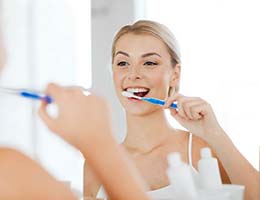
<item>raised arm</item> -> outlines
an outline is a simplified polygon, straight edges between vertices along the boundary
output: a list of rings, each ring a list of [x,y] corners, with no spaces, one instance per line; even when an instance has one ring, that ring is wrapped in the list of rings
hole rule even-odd
[[[83,192],[85,197],[96,197],[101,186],[100,181],[99,181],[94,173],[90,167],[87,163],[87,161],[85,161],[84,166],[84,179]]]
[[[237,184],[244,185],[246,189],[245,192],[245,200],[255,200],[260,199],[260,179],[258,171],[250,164],[238,150],[232,142],[228,136],[221,127],[218,122],[211,106],[204,100],[200,98],[194,97],[186,97],[180,94],[176,94],[168,98],[165,108],[168,108],[171,103],[177,102],[178,106],[178,110],[171,109],[171,114],[181,125],[187,129],[192,133],[196,135],[208,143],[212,147],[218,158],[222,164],[229,178],[233,184]],[[226,176],[221,178],[227,178]]]
[[[46,111],[46,104],[43,103],[39,113],[41,117],[48,127],[51,130],[66,140],[80,150],[88,162],[89,165],[100,181],[104,186],[110,198],[115,199],[134,200],[132,199],[147,200],[148,198],[144,191],[144,184],[137,172],[131,164],[126,158],[123,151],[116,142],[113,136],[112,131],[108,106],[102,98],[92,95],[86,96],[81,88],[63,88],[53,84],[48,86],[46,93],[52,96],[59,109],[59,113],[58,117],[54,119],[49,116]]]

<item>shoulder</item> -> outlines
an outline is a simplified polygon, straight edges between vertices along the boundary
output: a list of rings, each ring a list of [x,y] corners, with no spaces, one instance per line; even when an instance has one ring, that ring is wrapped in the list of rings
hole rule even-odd
[[[74,199],[72,193],[62,184],[58,182],[46,171],[33,160],[22,153],[16,150],[8,148],[0,148],[0,199],[6,199],[7,197],[10,199],[34,199],[40,196],[47,200],[48,199],[62,198],[63,199]]]
[[[18,161],[19,163],[19,160],[31,160],[28,158],[22,153],[14,149],[10,148],[2,148],[4,147],[0,148],[0,161],[1,159],[0,166],[4,167],[3,166],[7,163],[3,161],[8,161],[9,165],[10,163],[11,162],[15,162],[17,164]]]
[[[175,142],[176,138],[177,138],[182,141],[182,142],[187,143],[187,142],[189,139],[189,134],[190,136],[189,132],[188,132],[184,130],[176,129],[172,129],[171,132],[168,137],[167,139],[170,143],[173,139]]]
[[[193,136],[193,142],[192,140],[193,145],[192,156],[192,161],[193,165],[197,170],[197,164],[201,156],[200,155],[201,148],[207,147],[211,149],[212,155],[214,157],[218,160],[219,168],[223,183],[227,183],[229,184],[231,183],[230,179],[227,174],[226,170],[224,168],[222,163],[217,156],[217,155],[214,150],[207,142],[200,138],[194,135]]]
[[[189,155],[188,153],[189,149],[189,145],[191,142],[191,152],[192,162],[193,166],[197,169],[197,163],[200,158],[200,152],[201,148],[205,147],[209,147],[210,148],[209,144],[207,142],[193,134],[190,133],[190,132],[182,130],[175,130],[179,133],[180,137],[180,140],[179,138],[180,143],[178,143],[182,146],[181,150],[182,148],[184,155]],[[174,133],[172,137],[174,141]],[[190,158],[187,158],[187,162],[188,160]],[[168,140],[171,141],[171,139]]]
[[[31,169],[33,173],[34,170],[40,171],[44,171],[45,173],[45,170],[39,166],[37,162],[23,153],[17,150],[10,148],[0,148],[0,169],[2,173],[5,170],[9,170],[9,171],[13,170],[13,173],[24,172],[29,172]],[[22,176],[23,174],[24,173],[19,174]]]

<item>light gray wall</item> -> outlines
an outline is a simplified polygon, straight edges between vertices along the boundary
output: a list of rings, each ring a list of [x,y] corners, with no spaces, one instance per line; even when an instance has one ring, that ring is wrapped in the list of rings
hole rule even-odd
[[[63,85],[76,85],[77,62],[75,55],[76,38],[75,35],[75,22],[72,20],[70,7],[68,6],[67,1],[61,0],[3,0],[3,28],[8,58],[7,65],[1,77],[0,85],[17,88],[27,88],[41,90],[48,82],[53,81]],[[37,111],[39,102],[32,101],[18,97],[3,95],[0,94],[0,146],[7,146],[20,150],[30,156],[37,161],[59,180],[67,180],[71,182],[72,187],[80,191],[82,190],[83,164],[83,159],[80,153],[60,138],[50,132],[37,116]],[[84,11],[90,14],[90,5]],[[87,20],[82,26],[91,24]],[[86,49],[90,49],[90,44]]]
[[[92,74],[93,88],[99,93],[103,95],[108,99],[112,106],[114,129],[115,135],[118,141],[122,141],[125,135],[125,122],[123,110],[116,97],[115,94],[112,81],[111,68],[111,46],[113,37],[116,32],[124,25],[131,23],[140,17],[137,12],[142,6],[143,1],[141,0],[137,1],[133,0],[92,0]],[[144,13],[138,12],[142,15]]]
[[[2,29],[3,29],[8,61],[6,67],[1,75],[0,84],[1,86],[18,87],[25,88],[31,86],[31,74],[27,73],[29,70],[29,54],[28,50],[29,44],[27,39],[29,33],[28,26],[28,0],[21,1],[19,0],[4,0],[2,6],[3,10],[1,14],[3,25]],[[28,155],[34,157],[35,155],[33,142],[34,138],[32,130],[33,118],[33,105],[30,101],[16,97],[0,94],[0,128],[1,132],[0,141],[0,145],[16,148],[24,152]]]

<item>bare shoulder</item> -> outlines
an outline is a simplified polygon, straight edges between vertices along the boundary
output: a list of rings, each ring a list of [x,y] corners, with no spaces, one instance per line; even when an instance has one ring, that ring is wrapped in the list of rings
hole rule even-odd
[[[179,143],[180,141],[184,143],[188,143],[187,142],[189,138],[189,132],[183,130],[177,129],[172,129],[171,132],[168,137],[167,140],[169,143],[174,143],[172,142],[178,140]]]
[[[0,164],[0,168],[2,171],[7,168],[8,169],[10,169],[14,167],[17,168],[23,164],[26,165],[30,163],[34,163],[34,161],[28,157],[26,156],[22,153],[14,149],[8,148],[0,148],[0,160],[1,160]]]
[[[200,138],[194,135],[193,134],[192,141],[192,161],[193,165],[197,170],[198,168],[198,166],[197,165],[200,158],[200,154],[201,148],[207,147],[211,149],[212,155],[214,157],[218,160],[220,172],[222,178],[222,182],[225,183],[231,183],[230,179],[229,178],[225,169],[224,168],[222,163],[217,156],[215,152],[207,142]]]
[[[74,196],[66,186],[62,184],[57,181],[46,171],[36,162],[27,156],[20,152],[16,150],[8,148],[0,148],[0,178],[1,176],[0,185],[0,199],[35,199],[40,196],[46,200],[51,199],[75,199]]]
[[[23,154],[18,151],[14,149],[8,148],[2,148],[4,147],[0,148],[0,155],[1,159],[6,158],[4,159],[9,158],[10,154],[11,155],[15,155],[13,156],[17,155],[16,156],[20,155],[18,156],[23,156]],[[9,156],[7,156],[8,154]]]

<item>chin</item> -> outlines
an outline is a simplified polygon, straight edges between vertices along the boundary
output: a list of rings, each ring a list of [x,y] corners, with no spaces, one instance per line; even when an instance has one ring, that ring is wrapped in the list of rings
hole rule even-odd
[[[124,109],[127,115],[136,116],[140,117],[147,116],[151,114],[156,112],[157,111],[162,110],[159,107],[151,105],[148,104],[148,105],[140,107],[126,106],[124,106]]]
[[[125,108],[125,110],[127,114],[128,115],[135,116],[139,116],[139,117],[148,115],[150,113],[146,111],[147,112],[143,111],[139,110],[141,109],[137,110],[126,110]]]

